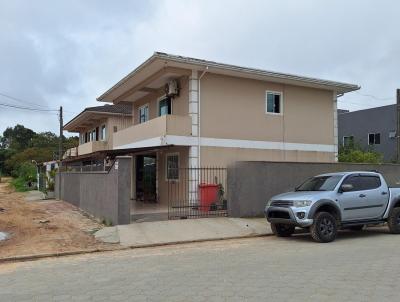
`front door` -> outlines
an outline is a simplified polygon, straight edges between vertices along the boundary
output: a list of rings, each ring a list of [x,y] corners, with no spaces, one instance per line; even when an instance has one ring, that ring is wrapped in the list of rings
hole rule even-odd
[[[157,202],[157,198],[156,173],[157,170],[156,165],[156,155],[137,155],[136,158],[136,197],[138,201],[151,202]]]
[[[383,187],[379,176],[368,174],[354,174],[347,177],[343,182],[343,184],[349,184],[353,186],[353,190],[339,194],[338,199],[343,215],[343,220],[348,221],[362,219],[372,219],[381,217],[385,210],[388,200],[388,196]]]

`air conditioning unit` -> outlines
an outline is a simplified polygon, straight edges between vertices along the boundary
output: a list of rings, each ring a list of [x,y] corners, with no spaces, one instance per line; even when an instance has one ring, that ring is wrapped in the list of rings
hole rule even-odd
[[[175,80],[170,80],[166,85],[165,89],[168,96],[175,96],[179,94],[178,82]]]

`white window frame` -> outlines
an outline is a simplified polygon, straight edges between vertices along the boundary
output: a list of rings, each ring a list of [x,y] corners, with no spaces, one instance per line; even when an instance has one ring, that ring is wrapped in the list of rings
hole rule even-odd
[[[174,152],[172,153],[167,153],[165,156],[165,180],[171,182],[179,182],[180,177],[179,176],[180,157],[180,156],[179,152]],[[178,178],[176,179],[169,179],[168,176],[168,157],[170,156],[177,156],[178,164]]]
[[[165,94],[163,95],[157,99],[157,117],[160,117],[159,113],[160,111],[160,101],[168,97],[169,96]],[[173,100],[170,96],[171,102],[171,116],[173,113]]]
[[[150,116],[149,103],[147,103],[139,107],[138,108],[138,124],[141,124],[146,122],[150,120]],[[141,115],[140,113],[141,109],[146,108],[147,106],[147,120],[146,120],[143,122],[141,122],[140,115]]]
[[[283,115],[283,93],[282,91],[278,91],[266,90],[265,95],[265,113],[271,115],[276,115],[280,116]],[[280,95],[280,100],[279,113],[272,112],[268,112],[268,94],[271,93],[275,95]]]
[[[354,141],[354,135],[346,135],[348,136],[343,136],[342,139],[342,146],[345,147],[345,138],[349,138],[352,137],[353,139],[353,143]]]
[[[369,146],[380,145],[381,143],[381,136],[380,134],[382,133],[378,132],[374,132],[374,133],[368,133],[367,136],[367,141]],[[379,134],[380,136],[380,143],[378,144],[375,143],[375,138],[376,134]],[[374,136],[374,143],[372,144],[370,144],[369,137],[371,134],[375,135]]]

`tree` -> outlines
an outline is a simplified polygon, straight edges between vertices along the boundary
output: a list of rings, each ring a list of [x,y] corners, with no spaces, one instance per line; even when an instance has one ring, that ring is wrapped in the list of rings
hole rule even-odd
[[[17,124],[14,128],[8,127],[3,133],[2,143],[2,147],[6,149],[10,149],[14,150],[18,152],[23,150],[27,148],[28,147],[30,143],[32,138],[35,136],[35,132],[30,129],[26,128],[22,125]]]
[[[58,158],[59,136],[51,132],[36,133],[32,130],[21,125],[17,125],[14,127],[9,127],[3,132],[3,136],[0,136],[0,172],[7,175],[18,176],[22,164],[26,163],[30,163],[34,160],[41,162],[50,161]],[[63,151],[76,146],[77,146],[79,142],[77,136],[67,138],[63,137]]]

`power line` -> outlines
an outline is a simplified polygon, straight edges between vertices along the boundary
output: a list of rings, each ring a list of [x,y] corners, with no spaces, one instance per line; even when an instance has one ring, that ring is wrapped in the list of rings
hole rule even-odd
[[[362,96],[372,98],[378,100],[384,101],[387,100],[391,100],[395,98],[393,97],[388,97],[384,98],[375,96],[370,94],[364,94],[357,91],[354,91],[358,94]]]
[[[0,96],[2,96],[9,99],[19,102],[28,104],[44,108],[49,108],[48,106],[44,106],[36,103],[26,101],[19,98],[14,97],[4,93],[0,92]]]
[[[12,108],[24,110],[36,111],[49,112],[54,112],[59,110],[53,109],[41,109],[29,107],[15,105],[3,103],[0,103],[0,106]]]

